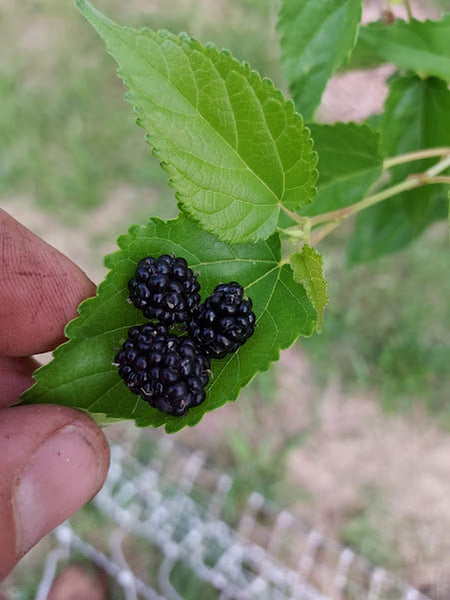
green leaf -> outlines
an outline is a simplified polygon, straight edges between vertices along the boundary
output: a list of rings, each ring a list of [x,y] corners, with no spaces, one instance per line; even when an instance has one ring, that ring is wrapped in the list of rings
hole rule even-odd
[[[319,334],[322,330],[324,309],[328,302],[327,285],[323,272],[323,259],[321,254],[317,252],[314,248],[307,245],[304,245],[299,253],[292,254],[290,259],[295,281],[303,286],[317,314],[317,322],[316,329]]]
[[[110,53],[120,65],[119,73],[129,89],[128,99],[133,104],[140,125],[148,131],[148,140],[170,176],[170,182],[184,211],[221,239],[232,243],[267,239],[275,230],[282,204],[292,211],[311,201],[315,193],[317,155],[312,150],[312,139],[300,115],[296,114],[292,101],[287,101],[268,79],[263,79],[246,64],[240,63],[226,51],[219,51],[211,45],[204,46],[184,33],[177,36],[166,31],[137,30],[118,26],[92,7],[86,0],[77,0],[78,7],[104,40]]]
[[[302,114],[307,121],[312,119],[328,80],[346,58],[355,44],[362,8],[362,0],[282,0],[281,8],[277,25],[280,35],[282,66],[298,111]]]
[[[379,135],[365,125],[357,125],[353,123],[337,123],[333,125],[310,125],[311,130],[319,156],[319,171],[318,192],[314,203],[303,209],[301,214],[310,216],[342,208],[361,200],[368,189],[380,176],[382,169],[382,161],[378,153]]]
[[[390,62],[403,69],[414,71],[424,77],[433,75],[448,81],[450,77],[450,13],[437,22],[429,20],[422,22],[414,19],[408,22],[398,20],[389,25],[378,22],[371,23],[360,28],[357,43],[352,56],[352,67],[357,64],[374,65],[383,62]]]
[[[390,91],[380,125],[380,148],[384,157],[390,157],[416,150],[433,147],[450,146],[450,91],[442,80],[435,78],[422,79],[416,76],[394,77],[390,83]],[[446,218],[446,198],[447,188],[443,185],[428,185],[401,194],[361,212],[357,217],[354,234],[351,239],[349,249],[349,260],[353,263],[363,262],[403,248],[422,232],[430,223],[436,220]],[[422,172],[431,166],[437,159],[427,159],[397,166],[391,170],[390,186],[404,180],[409,174]]]
[[[36,384],[23,395],[24,403],[58,403],[78,408],[108,419],[135,419],[137,426],[165,426],[168,432],[174,432],[187,425],[196,425],[205,413],[237,398],[240,389],[248,383],[258,371],[267,370],[271,362],[279,358],[279,350],[290,346],[300,335],[309,336],[314,331],[316,316],[303,287],[294,281],[289,265],[280,266],[280,242],[277,233],[266,241],[232,246],[219,240],[199,227],[194,221],[181,216],[168,222],[153,218],[146,226],[133,226],[128,235],[121,236],[118,241],[120,250],[106,257],[105,263],[111,270],[103,283],[99,286],[97,296],[82,303],[80,307],[80,316],[68,324],[65,331],[69,341],[56,349],[53,361],[35,372]],[[193,270],[199,274],[203,300],[219,282],[239,280],[253,301],[257,322],[255,333],[239,351],[222,360],[213,360],[211,366],[213,375],[207,389],[207,398],[201,406],[191,409],[185,417],[178,418],[161,413],[130,392],[119,377],[117,368],[112,365],[117,350],[125,340],[129,327],[145,322],[142,313],[127,302],[128,293],[127,284],[134,273],[138,261],[145,256],[172,252],[178,256],[184,256]]]

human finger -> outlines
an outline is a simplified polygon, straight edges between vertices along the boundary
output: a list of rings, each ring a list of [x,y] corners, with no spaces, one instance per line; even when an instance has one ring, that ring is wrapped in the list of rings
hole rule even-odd
[[[109,448],[102,430],[86,415],[76,410],[65,407],[50,405],[35,405],[31,406],[19,406],[0,410],[0,528],[1,534],[0,555],[0,580],[6,576],[22,556],[45,535],[75,512],[97,493],[104,482],[109,464]]]
[[[83,271],[68,258],[34,234],[0,208],[0,353],[11,356],[23,356],[44,352],[53,348],[64,340],[64,327],[68,321],[75,317],[77,307],[82,300],[95,294],[95,286],[87,277]]]
[[[0,355],[0,408],[4,408],[18,401],[21,394],[33,384],[33,379],[32,374],[39,365],[38,361],[31,357],[10,357]]]

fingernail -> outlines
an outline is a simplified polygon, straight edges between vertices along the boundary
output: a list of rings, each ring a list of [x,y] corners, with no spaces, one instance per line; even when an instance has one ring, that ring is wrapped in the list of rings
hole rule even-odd
[[[21,555],[28,551],[37,541],[79,509],[97,492],[102,483],[101,466],[97,458],[95,445],[91,444],[89,433],[81,427],[72,424],[62,428],[46,439],[34,453],[17,481],[14,493],[14,513],[16,528],[16,541],[18,552]]]

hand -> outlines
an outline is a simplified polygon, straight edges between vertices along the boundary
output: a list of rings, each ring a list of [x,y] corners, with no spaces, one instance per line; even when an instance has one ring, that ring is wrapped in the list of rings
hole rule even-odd
[[[32,374],[38,364],[30,355],[51,350],[64,340],[63,329],[66,323],[77,315],[76,308],[83,299],[95,294],[95,286],[77,266],[55,249],[48,245],[0,209],[0,581],[6,576],[22,556],[45,535],[75,512],[97,493],[103,484],[109,465],[109,450],[104,434],[91,419],[79,411],[55,405],[10,406],[18,401],[21,393],[33,383]]]

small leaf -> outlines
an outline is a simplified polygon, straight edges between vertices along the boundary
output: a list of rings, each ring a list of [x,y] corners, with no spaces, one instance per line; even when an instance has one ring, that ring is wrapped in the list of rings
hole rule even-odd
[[[397,20],[392,24],[388,25],[378,22],[371,23],[360,28],[357,43],[352,56],[352,66],[364,64],[373,66],[382,62],[390,62],[402,69],[412,70],[424,77],[433,75],[448,81],[450,80],[450,13],[438,21],[420,21],[413,19],[409,21]]]
[[[362,0],[282,0],[277,28],[280,34],[282,66],[298,111],[302,114],[307,121],[311,120],[318,105],[328,80],[349,54],[355,43],[362,10]]]
[[[294,276],[294,280],[298,283],[303,285],[310,300],[317,314],[317,322],[316,329],[319,334],[322,330],[324,309],[328,302],[327,285],[323,272],[323,259],[321,254],[317,252],[314,248],[307,245],[304,245],[299,253],[291,254],[290,261]]]
[[[128,235],[121,236],[118,241],[120,250],[104,259],[111,270],[103,283],[99,285],[97,296],[82,303],[79,310],[80,316],[68,324],[65,331],[69,341],[56,349],[53,360],[35,373],[36,384],[22,395],[25,403],[55,403],[75,407],[99,416],[102,421],[114,419],[134,419],[139,426],[165,426],[168,432],[177,431],[187,425],[196,425],[205,413],[237,398],[240,389],[248,383],[258,371],[267,370],[271,362],[279,358],[279,350],[291,346],[299,335],[310,336],[314,330],[316,315],[303,287],[294,281],[290,267],[286,265],[280,266],[280,242],[277,234],[262,242],[230,246],[200,228],[194,221],[182,216],[169,222],[153,219],[145,226],[133,226]],[[141,312],[127,302],[128,292],[127,284],[141,258],[150,255],[156,256],[172,252],[178,256],[184,256],[193,270],[199,274],[203,300],[218,283],[235,280],[241,283],[252,300],[257,320],[256,332],[237,352],[222,360],[213,360],[211,366],[213,375],[207,389],[207,399],[201,406],[191,409],[186,416],[180,418],[166,415],[152,408],[144,401],[130,392],[119,377],[117,368],[112,365],[117,350],[125,341],[129,327],[145,322]]]
[[[443,81],[433,77],[423,80],[415,75],[393,77],[390,83],[390,91],[380,125],[380,150],[385,157],[394,156],[416,150],[434,147],[450,146],[450,92]],[[363,262],[403,248],[415,238],[433,221],[446,218],[446,185],[428,185],[403,193],[361,212],[356,219],[355,229],[349,245],[349,262],[354,263]],[[391,169],[391,178],[388,185],[393,185],[403,180],[411,174],[422,172],[431,166],[437,159],[429,159],[404,164]]]
[[[119,64],[119,73],[130,91],[127,99],[133,104],[140,125],[148,131],[148,141],[171,177],[170,182],[184,211],[221,239],[231,242],[240,242],[267,239],[275,230],[282,205],[293,211],[310,202],[315,193],[317,156],[312,150],[312,139],[300,115],[296,114],[292,101],[287,101],[268,79],[263,79],[246,64],[238,62],[228,51],[219,51],[211,45],[204,46],[184,33],[177,36],[166,31],[137,30],[118,26],[92,7],[86,0],[77,0],[78,7],[104,40],[111,54]]]
[[[337,123],[333,125],[310,125],[311,130],[319,156],[319,171],[318,192],[314,203],[303,209],[302,214],[310,216],[342,208],[361,200],[368,189],[381,175],[382,167],[382,160],[378,153],[379,135],[365,125],[357,125],[353,123]]]

